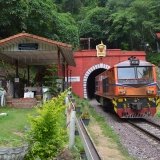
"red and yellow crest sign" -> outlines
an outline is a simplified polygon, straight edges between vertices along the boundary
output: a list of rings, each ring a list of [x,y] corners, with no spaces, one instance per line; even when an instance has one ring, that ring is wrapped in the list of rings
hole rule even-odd
[[[96,47],[97,53],[97,57],[105,57],[106,55],[106,44],[105,46],[101,40],[101,44],[97,45]]]

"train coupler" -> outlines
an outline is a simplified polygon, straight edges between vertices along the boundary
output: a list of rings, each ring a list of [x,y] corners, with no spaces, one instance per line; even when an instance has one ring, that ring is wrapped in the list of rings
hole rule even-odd
[[[130,108],[133,110],[142,110],[143,106],[142,108],[142,103],[138,103],[140,102],[136,103],[130,103]]]

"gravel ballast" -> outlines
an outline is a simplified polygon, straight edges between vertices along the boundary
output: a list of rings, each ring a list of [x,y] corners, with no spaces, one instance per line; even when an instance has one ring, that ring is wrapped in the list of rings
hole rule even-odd
[[[106,121],[120,138],[120,140],[123,146],[128,150],[129,154],[136,158],[138,160],[160,160],[160,150],[157,146],[152,140],[148,141],[147,140],[146,136],[144,135],[139,131],[138,131],[117,117],[110,113],[104,112],[101,105],[94,99],[89,101],[90,105],[95,109],[95,111],[104,117]],[[160,119],[156,118],[153,117],[148,119],[158,124],[160,124]]]

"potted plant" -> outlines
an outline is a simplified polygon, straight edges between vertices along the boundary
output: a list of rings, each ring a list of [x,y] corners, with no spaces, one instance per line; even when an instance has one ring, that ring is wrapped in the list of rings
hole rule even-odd
[[[76,113],[80,113],[80,111],[81,107],[77,105],[76,104],[75,109]]]
[[[75,129],[75,135],[79,135],[79,133],[77,127]]]
[[[90,114],[87,112],[83,112],[85,113],[82,113],[80,117],[85,125],[86,126],[88,126],[90,118]]]
[[[87,157],[83,146],[79,148],[80,155],[81,159],[86,160],[87,160]]]

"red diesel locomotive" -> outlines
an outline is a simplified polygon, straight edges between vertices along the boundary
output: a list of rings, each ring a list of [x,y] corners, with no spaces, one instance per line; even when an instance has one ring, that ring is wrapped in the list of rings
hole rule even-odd
[[[99,75],[95,77],[95,96],[98,102],[102,104],[104,108],[112,108],[117,113],[120,118],[134,118],[153,117],[156,112],[160,99],[157,93],[156,71],[156,67],[155,65],[143,60],[139,60],[134,57],[132,57],[127,60],[119,63],[115,65],[109,69]]]

